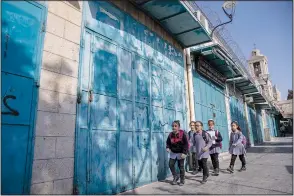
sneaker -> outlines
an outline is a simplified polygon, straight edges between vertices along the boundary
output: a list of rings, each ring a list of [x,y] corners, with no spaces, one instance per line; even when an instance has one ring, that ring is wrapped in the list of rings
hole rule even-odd
[[[195,170],[194,170],[192,173],[192,175],[195,175],[199,172]]]
[[[202,179],[201,184],[205,184],[207,181],[208,176],[203,176],[203,181]]]
[[[212,175],[217,176],[219,175],[219,169],[214,169],[213,173],[212,174]]]
[[[246,171],[246,166],[242,166],[240,170],[239,169],[240,172],[245,171]]]
[[[178,180],[179,180],[179,176],[175,176],[173,179],[172,183],[170,184],[175,185],[176,185]]]
[[[229,173],[234,173],[234,171],[233,166],[229,166],[227,169],[227,171],[231,172]]]
[[[183,186],[185,184],[185,180],[180,180],[179,186]]]
[[[198,172],[201,172],[202,170],[202,168],[198,168]]]

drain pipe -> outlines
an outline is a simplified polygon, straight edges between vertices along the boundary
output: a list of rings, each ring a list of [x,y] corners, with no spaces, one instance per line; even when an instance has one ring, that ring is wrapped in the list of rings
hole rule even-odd
[[[191,119],[190,116],[190,105],[189,96],[190,98],[189,94],[188,81],[187,70],[186,55],[186,51],[187,50],[183,49],[183,53],[184,69],[184,74],[185,90],[185,109],[186,121],[186,125],[187,131],[189,127],[189,123]]]
[[[188,92],[189,103],[190,115],[190,121],[195,121],[195,116],[194,99],[194,91],[193,86],[192,65],[190,52],[190,48],[186,48],[188,49],[185,49],[186,53],[186,64],[187,74]]]

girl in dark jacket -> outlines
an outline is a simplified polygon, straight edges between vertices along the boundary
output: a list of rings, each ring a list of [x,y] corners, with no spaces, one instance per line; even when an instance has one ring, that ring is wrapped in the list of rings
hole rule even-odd
[[[186,135],[184,131],[180,129],[180,121],[177,120],[172,123],[172,131],[169,135],[166,142],[166,151],[171,154],[170,155],[169,165],[173,178],[172,185],[175,185],[179,179],[179,177],[176,172],[175,168],[175,164],[176,160],[178,162],[178,166],[180,170],[180,186],[183,186],[185,182],[185,177],[184,162],[188,152],[188,141]]]

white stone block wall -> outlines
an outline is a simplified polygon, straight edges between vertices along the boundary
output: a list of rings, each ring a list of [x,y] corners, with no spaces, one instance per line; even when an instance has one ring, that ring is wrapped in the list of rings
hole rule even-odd
[[[37,117],[35,133],[34,159],[33,163],[31,189],[31,194],[72,194],[73,190],[74,160],[74,142],[76,115],[76,99],[78,80],[79,54],[82,16],[82,1],[74,1],[70,2],[64,1],[48,1],[48,12],[41,71]]]

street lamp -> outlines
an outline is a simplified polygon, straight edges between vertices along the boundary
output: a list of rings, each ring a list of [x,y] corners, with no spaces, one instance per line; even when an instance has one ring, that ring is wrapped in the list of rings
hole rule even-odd
[[[216,29],[217,28],[221,26],[232,22],[234,13],[235,13],[236,1],[225,1],[222,7],[222,8],[224,12],[228,17],[230,20],[224,23],[220,24],[215,27],[214,28],[211,33],[211,37],[212,37],[214,32]]]

